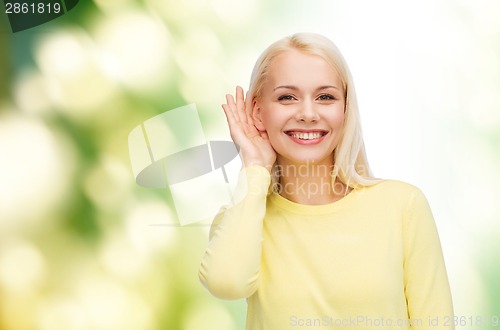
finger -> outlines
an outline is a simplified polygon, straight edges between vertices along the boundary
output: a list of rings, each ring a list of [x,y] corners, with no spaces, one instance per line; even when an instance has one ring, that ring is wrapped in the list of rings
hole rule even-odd
[[[253,111],[253,98],[252,94],[248,91],[246,94],[245,99],[245,111],[247,119],[247,122],[252,125],[253,125],[253,119],[252,115]]]
[[[245,111],[245,107],[244,94],[243,90],[240,86],[236,86],[236,107],[239,118],[241,122],[245,123],[249,122],[247,120],[247,116]]]
[[[232,95],[230,94],[226,94],[226,101],[227,105],[231,106],[232,107],[236,108],[235,100],[234,99]]]
[[[234,115],[230,108],[227,104],[222,104],[222,107],[226,116],[226,118],[230,128],[234,124],[235,120]]]
[[[237,112],[235,100],[231,94],[226,94],[226,100],[227,104],[226,104],[229,111],[230,111],[233,116],[234,120],[234,122],[238,122],[239,120],[239,116]]]

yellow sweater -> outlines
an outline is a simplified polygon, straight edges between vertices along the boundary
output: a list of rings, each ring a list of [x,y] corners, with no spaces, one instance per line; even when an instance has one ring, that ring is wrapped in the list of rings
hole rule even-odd
[[[324,205],[303,205],[294,203],[276,194],[267,195],[271,175],[263,167],[253,166],[245,169],[247,189],[244,198],[229,209],[223,209],[215,219],[210,232],[210,241],[202,260],[199,275],[201,281],[213,295],[225,299],[248,298],[247,330],[323,329],[454,329],[452,301],[440,243],[433,217],[425,197],[417,187],[398,181],[385,180],[373,186],[356,189],[337,202]]]

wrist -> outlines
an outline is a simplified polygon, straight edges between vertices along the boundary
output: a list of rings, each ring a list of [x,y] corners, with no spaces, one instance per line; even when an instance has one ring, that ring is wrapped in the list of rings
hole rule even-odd
[[[271,173],[273,165],[274,164],[271,164],[265,163],[259,160],[247,160],[249,161],[244,161],[242,165],[242,168],[249,168],[247,167],[257,166],[265,168],[269,173]]]

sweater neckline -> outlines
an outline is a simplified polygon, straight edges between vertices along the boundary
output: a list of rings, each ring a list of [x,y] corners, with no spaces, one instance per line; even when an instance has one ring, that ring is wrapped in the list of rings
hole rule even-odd
[[[334,202],[326,204],[312,205],[301,204],[293,202],[289,200],[277,193],[273,192],[270,197],[270,201],[280,208],[287,210],[294,213],[308,215],[314,215],[325,214],[333,212],[342,209],[355,202],[356,198],[359,193],[360,189],[358,188],[354,188],[346,195],[342,198]]]

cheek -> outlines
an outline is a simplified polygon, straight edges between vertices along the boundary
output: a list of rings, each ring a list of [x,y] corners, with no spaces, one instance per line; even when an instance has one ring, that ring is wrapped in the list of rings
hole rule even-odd
[[[281,130],[284,122],[285,120],[283,115],[280,115],[280,111],[277,111],[277,109],[271,109],[267,108],[262,111],[262,117],[261,115],[262,123],[263,125],[266,130],[266,131],[270,131]]]
[[[330,114],[327,119],[331,127],[332,126],[334,128],[343,128],[345,120],[345,115],[343,109],[342,107],[342,109],[338,109]]]

